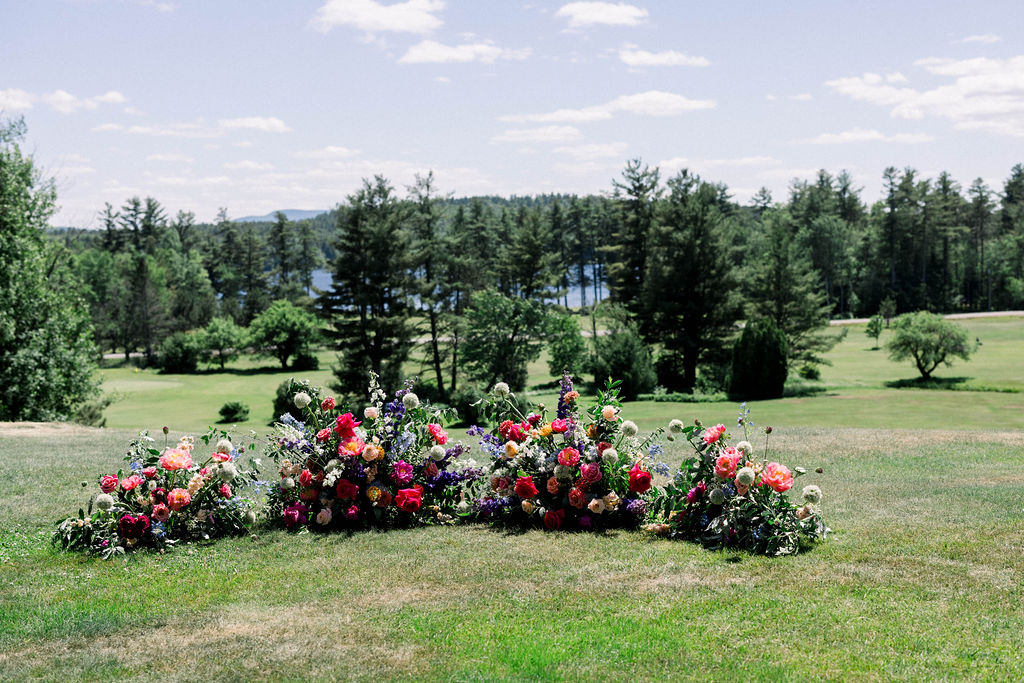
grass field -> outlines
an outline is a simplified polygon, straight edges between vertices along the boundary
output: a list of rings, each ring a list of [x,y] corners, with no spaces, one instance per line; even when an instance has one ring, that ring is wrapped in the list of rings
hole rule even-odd
[[[785,462],[813,472],[800,482],[820,484],[831,537],[807,554],[779,560],[716,551],[633,533],[510,535],[475,526],[324,537],[273,532],[160,554],[143,553],[107,562],[53,551],[46,543],[57,517],[78,511],[99,473],[115,468],[133,430],[169,425],[175,433],[205,428],[225,400],[246,400],[254,407],[253,427],[264,428],[275,387],[286,374],[239,365],[231,374],[168,376],[119,368],[105,371],[106,386],[127,395],[107,412],[114,429],[98,430],[56,425],[0,426],[0,679],[181,679],[646,680],[1021,680],[1024,667],[1024,393],[1011,393],[1024,385],[1024,319],[965,322],[983,344],[974,360],[940,372],[939,377],[964,377],[953,390],[894,388],[886,383],[913,377],[913,368],[893,365],[855,325],[831,354],[819,394],[752,404],[755,422],[777,426],[771,448]],[[674,417],[731,423],[737,408],[732,403],[680,404],[630,403],[625,410],[647,430]],[[670,444],[664,459],[678,463],[681,445]],[[542,362],[531,373],[536,385],[547,381]],[[308,375],[323,384],[330,370]]]

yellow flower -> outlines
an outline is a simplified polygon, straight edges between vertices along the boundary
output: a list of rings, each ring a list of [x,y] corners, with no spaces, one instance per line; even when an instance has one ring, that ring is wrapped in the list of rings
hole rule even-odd
[[[540,429],[540,436],[545,437],[552,435],[552,429],[550,423],[543,425]]]
[[[367,497],[371,502],[376,503],[380,496],[382,492],[380,488],[375,486],[372,486],[367,489],[366,494]]]
[[[505,458],[510,460],[516,456],[518,452],[518,448],[515,442],[509,440],[505,445]]]

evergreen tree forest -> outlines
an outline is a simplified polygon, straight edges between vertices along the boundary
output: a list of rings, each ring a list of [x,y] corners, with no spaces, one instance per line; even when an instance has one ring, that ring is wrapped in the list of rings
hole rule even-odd
[[[212,322],[217,351],[206,355],[212,366],[223,366],[223,354],[236,354],[217,333],[230,322],[244,344],[254,343],[242,333],[275,302],[285,301],[316,316],[321,331],[309,341],[337,351],[337,391],[358,396],[368,369],[395,385],[409,360],[422,362],[422,378],[442,400],[501,379],[522,390],[526,364],[538,357],[543,343],[568,366],[597,374],[615,369],[597,355],[627,348],[614,336],[635,338],[652,370],[641,372],[637,391],[650,391],[653,382],[671,391],[725,389],[732,348],[746,321],[767,320],[784,335],[789,368],[814,368],[835,339],[826,328],[829,318],[869,317],[878,313],[986,311],[1024,307],[1024,164],[1012,168],[1002,187],[990,187],[979,179],[963,184],[945,173],[929,179],[911,168],[882,170],[883,196],[868,199],[847,172],[792,181],[786,197],[774,197],[764,188],[748,203],[737,202],[725,185],[683,169],[671,176],[634,158],[602,194],[456,197],[439,193],[433,175],[419,176],[413,186],[398,188],[387,177],[375,176],[325,214],[295,222],[280,213],[270,222],[234,222],[225,208],[212,224],[199,224],[188,211],[170,217],[157,199],[133,197],[100,210],[100,230],[49,229],[49,238],[63,253],[90,312],[95,343],[108,353],[141,354],[147,362],[158,362],[161,345],[175,332],[201,334]],[[614,338],[584,344],[567,332],[566,315],[588,316],[577,327]],[[318,290],[313,274],[330,272],[330,285]],[[637,365],[635,348],[623,363]]]

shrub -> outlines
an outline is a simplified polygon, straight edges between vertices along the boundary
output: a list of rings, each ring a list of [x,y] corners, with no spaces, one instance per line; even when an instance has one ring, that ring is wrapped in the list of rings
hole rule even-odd
[[[220,409],[219,413],[221,417],[220,423],[232,423],[243,422],[248,419],[250,411],[249,405],[243,402],[235,401],[231,401],[224,404]]]
[[[969,343],[966,329],[955,323],[944,319],[941,315],[921,311],[901,315],[892,322],[892,334],[886,344],[891,359],[898,362],[912,358],[923,379],[929,379],[932,373],[940,364],[951,365],[953,356],[968,361],[978,345]]]
[[[799,367],[798,374],[802,379],[814,381],[820,380],[821,376],[820,370],[817,365],[809,364]]]
[[[605,321],[608,334],[593,338],[594,350],[590,364],[590,372],[595,376],[595,385],[602,387],[607,379],[614,377],[621,378],[622,383],[619,387],[623,400],[635,400],[638,394],[650,392],[658,382],[649,349],[640,338],[635,324],[624,309],[614,306],[606,306],[599,316]]]
[[[158,355],[157,364],[161,371],[165,373],[185,374],[197,372],[200,357],[203,351],[203,340],[199,334],[178,331],[164,339],[160,346]]]
[[[586,345],[575,318],[571,315],[560,313],[553,313],[548,324],[548,348],[550,356],[548,366],[550,374],[558,376],[566,372],[574,376],[580,374],[584,367],[586,352]]]
[[[665,351],[660,353],[655,364],[658,384],[671,392],[684,392],[688,389],[683,379],[684,375],[683,356],[679,353]]]
[[[733,348],[733,352],[729,392],[733,397],[744,400],[780,398],[783,394],[788,370],[787,363],[788,345],[784,334],[770,318],[763,318],[748,323]]]
[[[879,348],[879,338],[883,330],[884,321],[882,315],[874,315],[868,322],[865,331],[866,335],[874,339],[875,341],[874,349]]]
[[[312,371],[319,370],[320,365],[318,356],[317,356],[309,350],[303,349],[297,353],[292,362],[292,369],[298,371]]]

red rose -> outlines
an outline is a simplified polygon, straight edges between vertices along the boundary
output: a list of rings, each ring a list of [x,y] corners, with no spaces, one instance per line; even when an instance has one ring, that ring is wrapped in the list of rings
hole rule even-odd
[[[529,428],[529,423],[516,424],[509,420],[505,420],[499,427],[499,434],[507,441],[522,442],[526,437],[526,432]]]
[[[612,444],[607,442],[599,442],[597,446],[597,452],[600,457],[606,449],[612,448]]]
[[[579,509],[584,508],[587,504],[586,495],[581,489],[574,487],[569,492],[568,500],[571,505]]]
[[[355,421],[351,412],[337,417],[335,430],[341,439],[349,439],[355,436],[355,427],[359,426],[362,422]]]
[[[553,476],[548,479],[546,487],[548,492],[553,495],[557,495],[559,491],[559,483],[557,479]]]
[[[117,489],[119,481],[117,475],[105,475],[100,478],[100,486],[103,493],[110,494]]]
[[[355,499],[359,493],[359,486],[356,484],[346,479],[340,479],[336,485],[336,494],[339,499]]]
[[[652,475],[648,472],[640,469],[640,464],[638,461],[629,472],[629,488],[631,492],[638,493],[643,493],[649,490],[652,484]]]
[[[442,445],[446,444],[448,439],[448,434],[442,429],[441,425],[432,423],[428,425],[428,430],[437,444]]]
[[[317,433],[316,436],[317,441],[321,443],[326,442],[330,437],[332,431],[328,428],[324,428]]]
[[[392,500],[392,494],[388,491],[384,490],[381,493],[376,503],[377,507],[382,508],[387,508],[391,504]]]
[[[321,403],[321,409],[325,411],[332,410],[336,405],[334,397],[326,397]]]
[[[428,479],[433,479],[437,477],[439,473],[439,469],[435,462],[431,461],[424,466],[423,472]]]
[[[527,421],[531,426],[536,427],[543,417],[539,414],[534,413],[528,416]]]
[[[534,497],[538,494],[538,490],[532,481],[532,476],[518,477],[514,489],[516,495],[523,499],[529,499]]]
[[[565,518],[565,511],[560,509],[558,510],[548,510],[544,517],[544,524],[547,529],[552,530],[557,530],[561,528]]]
[[[135,516],[126,513],[119,521],[118,528],[119,534],[126,539],[137,539],[143,536],[150,528],[150,520],[146,515],[142,514]]]
[[[307,487],[311,485],[313,479],[313,475],[308,469],[304,469],[298,477],[298,481],[299,485],[303,487]]]
[[[395,497],[395,503],[398,508],[409,513],[415,512],[421,507],[422,501],[422,490],[419,488],[411,488],[409,489],[400,489]]]

